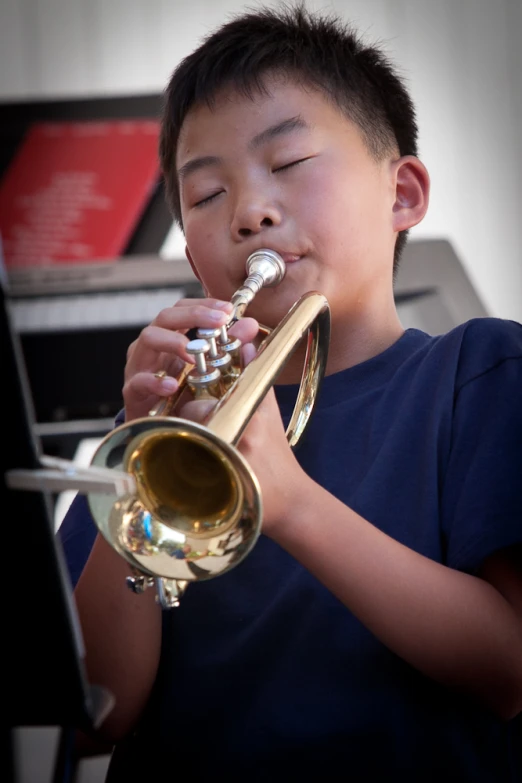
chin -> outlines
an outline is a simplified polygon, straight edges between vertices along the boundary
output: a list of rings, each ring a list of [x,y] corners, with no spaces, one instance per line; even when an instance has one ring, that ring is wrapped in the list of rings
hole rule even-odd
[[[260,293],[258,296],[250,305],[244,314],[255,318],[259,323],[271,328],[275,328],[278,324],[287,314],[291,308],[299,298],[299,294],[294,297],[275,297],[272,293],[272,297],[264,296],[263,301],[259,301]]]

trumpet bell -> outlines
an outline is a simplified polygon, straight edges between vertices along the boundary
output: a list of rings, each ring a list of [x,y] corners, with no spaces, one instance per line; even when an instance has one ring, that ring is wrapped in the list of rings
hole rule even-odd
[[[91,493],[88,498],[91,511],[103,536],[137,571],[148,576],[185,582],[209,579],[232,568],[251,551],[259,535],[262,517],[262,500],[257,479],[238,450],[224,442],[202,425],[187,420],[170,417],[154,418],[154,430],[148,417],[119,426],[100,446],[93,459],[93,465],[124,470],[133,474],[136,482],[136,493],[121,497]]]

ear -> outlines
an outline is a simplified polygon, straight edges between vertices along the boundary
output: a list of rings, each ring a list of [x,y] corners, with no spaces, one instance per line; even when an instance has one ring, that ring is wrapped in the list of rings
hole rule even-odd
[[[420,223],[425,216],[429,203],[430,181],[428,171],[418,158],[414,156],[405,156],[394,162],[395,194],[395,202],[393,206],[393,229],[397,232],[406,230]]]

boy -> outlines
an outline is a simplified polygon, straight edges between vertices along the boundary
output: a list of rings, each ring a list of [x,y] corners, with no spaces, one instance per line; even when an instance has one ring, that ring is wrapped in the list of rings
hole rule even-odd
[[[115,694],[116,705],[103,727],[103,737],[116,744],[108,780],[143,774],[147,780],[168,779],[188,770],[192,780],[321,779],[334,772],[353,780],[520,781],[519,721],[522,704],[522,582],[519,557],[522,538],[522,326],[495,318],[473,321],[437,338],[401,326],[393,300],[393,274],[407,230],[422,220],[428,205],[429,177],[417,156],[415,115],[409,96],[382,54],[361,44],[341,23],[295,10],[253,12],[224,25],[177,67],[166,93],[160,154],[170,202],[186,236],[187,255],[209,298],[202,301],[187,300],[160,313],[129,349],[123,393],[127,421],[146,414],[155,402],[173,392],[189,329],[225,324],[231,295],[243,281],[245,259],[264,246],[280,252],[288,268],[278,288],[261,290],[235,331],[245,344],[255,340],[258,322],[274,327],[300,295],[315,288],[328,298],[333,316],[327,375],[306,439],[294,456],[285,439],[283,423],[292,410],[302,357],[292,359],[246,430],[239,446],[260,481],[264,505],[263,533],[251,554],[236,568],[212,582],[191,583],[177,610],[161,613],[150,590],[136,597],[126,589],[127,564],[98,535],[75,591],[86,645],[89,677]],[[61,526],[70,561],[73,543],[93,527],[81,497]]]

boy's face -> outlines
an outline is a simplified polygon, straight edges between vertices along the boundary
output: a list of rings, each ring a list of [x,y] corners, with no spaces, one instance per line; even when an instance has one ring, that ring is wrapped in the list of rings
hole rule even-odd
[[[253,251],[265,247],[278,251],[288,264],[285,279],[277,288],[262,290],[248,309],[248,314],[273,327],[302,293],[317,289],[329,299],[334,322],[348,321],[361,310],[374,308],[385,296],[392,296],[392,262],[396,235],[392,216],[396,195],[392,160],[375,161],[367,150],[359,129],[317,92],[275,77],[265,81],[269,94],[257,94],[252,101],[232,90],[218,95],[212,109],[205,105],[193,107],[184,121],[177,152],[181,205],[188,255],[209,295],[228,300],[245,278],[245,261]]]

